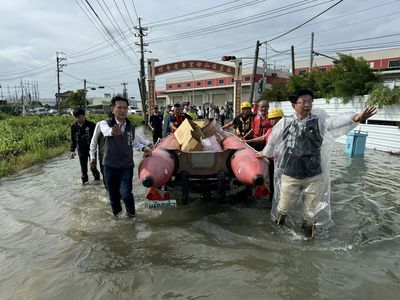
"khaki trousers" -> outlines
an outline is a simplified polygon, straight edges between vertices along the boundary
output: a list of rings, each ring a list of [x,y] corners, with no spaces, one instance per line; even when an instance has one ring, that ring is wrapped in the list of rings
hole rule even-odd
[[[316,209],[322,195],[323,179],[321,174],[319,175],[302,179],[297,179],[286,175],[282,175],[281,180],[280,195],[280,199],[277,208],[278,213],[282,215],[286,215],[294,204],[298,201],[300,197],[303,202],[303,214],[304,220],[313,221],[317,212],[316,213]]]

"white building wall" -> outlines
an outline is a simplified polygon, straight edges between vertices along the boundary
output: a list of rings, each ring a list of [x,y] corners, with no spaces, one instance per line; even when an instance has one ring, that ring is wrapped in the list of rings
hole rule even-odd
[[[400,128],[397,126],[377,125],[367,124],[360,124],[355,130],[360,130],[368,134],[366,141],[366,148],[396,153],[400,153]],[[363,97],[357,97],[347,104],[342,104],[338,98],[330,99],[328,104],[325,99],[314,99],[313,107],[316,108],[325,110],[328,115],[332,116],[348,112],[352,112],[356,113],[364,109],[367,96]],[[400,105],[396,105],[394,106],[390,106],[379,109],[377,114],[370,118],[372,120],[379,120],[400,122]],[[279,107],[283,110],[286,116],[293,114],[294,111],[289,101],[283,102],[270,102],[270,108]],[[337,142],[345,144],[346,142],[346,137],[345,135],[338,138]]]

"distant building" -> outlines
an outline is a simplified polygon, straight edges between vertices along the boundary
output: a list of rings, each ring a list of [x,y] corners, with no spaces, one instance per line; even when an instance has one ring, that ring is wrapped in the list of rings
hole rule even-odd
[[[389,49],[385,49],[355,53],[351,53],[350,55],[356,58],[361,57],[368,61],[371,68],[375,70],[376,73],[382,77],[384,84],[390,87],[400,86],[400,48],[393,48]],[[334,67],[333,60],[325,57],[314,57],[312,70],[326,71]],[[295,75],[300,75],[309,71],[310,67],[310,59],[296,61]]]
[[[73,91],[64,91],[66,92],[62,92],[59,94],[60,104],[66,102],[67,99],[69,95],[73,93]],[[58,99],[58,93],[55,94],[55,99]]]
[[[179,102],[190,102],[191,105],[199,106],[213,104],[219,106],[233,105],[234,85],[233,77],[218,73],[212,73],[208,72],[203,74],[187,75],[179,77],[166,78],[165,88],[157,88],[156,93],[156,102],[158,106],[163,107],[169,104],[173,104]],[[272,83],[287,83],[289,75],[288,70],[273,70],[269,69],[267,73],[266,87],[269,88]],[[242,71],[242,101],[248,101],[250,94],[252,68],[244,68]],[[259,99],[258,88],[258,82],[263,78],[263,68],[259,67],[256,72],[254,99]]]

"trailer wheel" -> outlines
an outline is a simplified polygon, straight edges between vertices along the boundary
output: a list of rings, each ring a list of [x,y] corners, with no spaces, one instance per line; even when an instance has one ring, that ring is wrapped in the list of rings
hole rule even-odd
[[[218,180],[217,185],[217,201],[221,203],[222,203],[225,201],[226,193],[226,189],[225,174],[222,170],[221,172],[219,172],[217,176]]]
[[[181,186],[181,198],[183,206],[188,204],[189,192],[189,183],[188,172],[184,171],[183,171],[179,173],[179,174]]]
[[[238,199],[240,202],[244,202],[244,203],[248,202],[250,194],[251,194],[251,188],[250,188],[246,186],[246,188],[242,191],[240,191],[237,195]]]

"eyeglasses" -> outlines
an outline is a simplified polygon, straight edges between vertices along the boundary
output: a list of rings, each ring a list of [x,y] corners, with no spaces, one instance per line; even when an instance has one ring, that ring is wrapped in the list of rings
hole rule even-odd
[[[121,111],[128,110],[128,107],[115,106],[114,108],[117,110]]]
[[[311,100],[301,100],[296,102],[296,104],[303,105],[307,104],[311,105],[313,102],[312,98]]]

